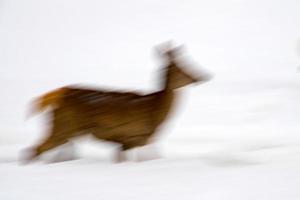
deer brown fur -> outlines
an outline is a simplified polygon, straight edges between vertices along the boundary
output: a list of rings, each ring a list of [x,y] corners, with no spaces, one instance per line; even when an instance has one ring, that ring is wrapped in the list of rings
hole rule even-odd
[[[144,95],[132,92],[121,92],[98,90],[89,88],[75,87],[69,86],[54,90],[41,96],[34,102],[35,112],[39,112],[51,106],[52,117],[51,126],[51,130],[47,137],[44,141],[33,148],[29,160],[35,158],[44,152],[54,148],[67,142],[74,137],[87,134],[91,134],[97,138],[106,141],[114,142],[121,145],[121,152],[150,143],[152,137],[155,133],[157,129],[166,119],[172,107],[176,94],[175,90],[187,85],[201,81],[205,81],[207,77],[196,76],[185,72],[181,66],[179,66],[176,60],[179,49],[173,48],[164,52],[163,55],[166,60],[166,65],[163,70],[163,86],[160,91]]]

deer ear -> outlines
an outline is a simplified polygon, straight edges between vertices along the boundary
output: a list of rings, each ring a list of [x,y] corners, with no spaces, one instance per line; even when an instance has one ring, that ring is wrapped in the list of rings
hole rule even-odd
[[[174,54],[178,55],[182,54],[183,50],[184,52],[185,46],[186,45],[181,44],[183,45],[180,45],[172,49],[172,50],[174,53]]]
[[[164,55],[164,54],[172,49],[173,45],[173,41],[171,40],[165,42],[161,44],[160,44],[155,47],[156,52],[160,55]]]

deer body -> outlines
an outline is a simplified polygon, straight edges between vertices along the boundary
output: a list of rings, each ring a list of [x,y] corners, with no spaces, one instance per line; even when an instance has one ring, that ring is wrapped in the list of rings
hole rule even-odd
[[[136,93],[107,92],[96,90],[68,87],[66,87],[60,107],[54,111],[54,118],[65,120],[65,124],[73,124],[67,129],[73,129],[69,131],[66,130],[66,139],[82,134],[91,133],[97,138],[103,140],[120,143],[123,147],[124,150],[132,148],[136,146],[141,146],[147,144],[148,140],[153,134],[158,126],[164,121],[170,111],[174,96],[174,91],[165,91],[165,90],[145,95],[140,95]]]
[[[175,90],[192,83],[200,81],[199,77],[192,76],[181,69],[175,61],[175,50],[171,49],[164,54],[167,58],[168,63],[164,69],[163,81],[164,85],[160,91],[144,95],[131,92],[116,92],[77,87],[64,87],[60,89],[52,91],[42,96],[34,103],[39,112],[48,106],[52,106],[52,128],[46,139],[40,144],[33,148],[32,154],[29,159],[35,158],[42,153],[67,142],[72,138],[80,135],[91,134],[97,138],[102,140],[119,143],[121,146],[121,151],[123,151],[150,143],[152,137],[156,132],[157,128],[165,121],[172,108],[173,103],[176,96]]]

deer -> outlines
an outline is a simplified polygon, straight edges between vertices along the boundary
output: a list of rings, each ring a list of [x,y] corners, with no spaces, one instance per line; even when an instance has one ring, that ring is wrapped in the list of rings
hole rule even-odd
[[[145,94],[129,91],[115,91],[74,86],[65,86],[54,90],[42,95],[34,100],[32,105],[34,109],[33,113],[39,113],[49,108],[52,116],[50,122],[51,127],[47,137],[38,144],[30,148],[29,154],[26,159],[27,162],[37,159],[41,154],[59,146],[69,142],[71,139],[79,136],[91,134],[95,138],[100,140],[119,144],[119,148],[116,160],[119,162],[126,161],[126,151],[152,143],[158,129],[168,118],[174,106],[174,102],[177,96],[178,90],[189,85],[208,81],[211,77],[207,74],[195,73],[188,72],[181,64],[178,60],[182,47],[169,47],[163,50],[159,49],[159,54],[165,61],[161,71],[162,73],[162,84],[160,90]]]

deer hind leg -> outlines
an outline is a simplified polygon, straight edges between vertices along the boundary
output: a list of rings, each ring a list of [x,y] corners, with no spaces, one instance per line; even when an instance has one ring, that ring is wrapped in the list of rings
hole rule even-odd
[[[67,143],[74,133],[76,129],[72,125],[70,118],[57,112],[54,112],[54,117],[51,131],[47,138],[43,140],[43,142],[32,148],[28,154],[25,159],[26,161],[30,161],[35,159],[40,155],[45,152],[59,146],[64,144]]]
[[[32,157],[28,159],[34,159],[36,158],[43,153],[56,147],[64,144],[69,140],[61,138],[57,138],[53,135],[50,135],[49,137],[40,144],[35,147],[32,152],[31,156]]]

